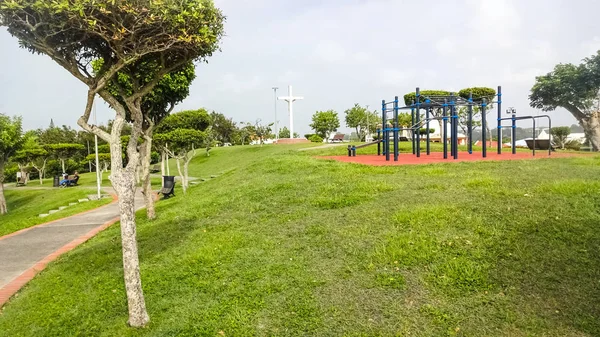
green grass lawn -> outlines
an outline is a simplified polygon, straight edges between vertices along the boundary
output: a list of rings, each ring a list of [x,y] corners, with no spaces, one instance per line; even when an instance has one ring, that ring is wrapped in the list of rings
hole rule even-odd
[[[33,189],[25,187],[20,187],[16,189],[9,189],[5,190],[5,195],[7,202],[9,213],[4,215],[0,215],[0,236],[5,235],[26,228],[79,213],[108,203],[113,200],[109,198],[77,204],[43,218],[38,217],[40,213],[48,213],[49,210],[56,209],[61,206],[66,206],[71,203],[95,193],[95,190],[80,187],[47,189]]]
[[[210,157],[195,158],[189,175],[200,177],[222,174],[190,188],[189,194],[158,202],[158,219],[149,223],[139,211],[138,234],[143,285],[151,321],[147,329],[128,329],[118,225],[113,226],[51,264],[0,311],[0,335],[12,336],[73,335],[114,336],[495,336],[600,336],[600,156],[591,157],[494,162],[467,162],[410,166],[371,167],[312,158],[316,154],[344,153],[344,148],[297,152],[298,146],[237,147],[214,149]]]

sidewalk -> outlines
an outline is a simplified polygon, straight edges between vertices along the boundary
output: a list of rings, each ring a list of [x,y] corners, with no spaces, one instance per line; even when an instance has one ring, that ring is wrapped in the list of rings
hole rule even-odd
[[[119,208],[116,199],[112,203],[87,212],[39,225],[0,237],[0,308],[15,293],[30,280],[50,262],[56,258],[92,237],[102,230],[119,220]],[[143,198],[138,188],[135,201],[136,211],[144,207]]]

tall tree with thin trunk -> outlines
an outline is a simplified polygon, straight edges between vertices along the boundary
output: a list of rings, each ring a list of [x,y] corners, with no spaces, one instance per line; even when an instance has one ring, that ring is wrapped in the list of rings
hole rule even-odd
[[[572,114],[582,127],[595,152],[600,150],[600,50],[594,55],[584,59],[580,65],[568,64],[559,64],[555,66],[554,70],[542,76],[538,76],[529,96],[530,106],[545,111],[554,111],[557,107],[562,107]]]
[[[152,189],[150,175],[150,168],[152,148],[152,139],[155,126],[171,113],[173,109],[189,95],[189,88],[195,77],[195,67],[191,61],[170,73],[164,75],[150,93],[143,97],[141,105],[142,112],[146,118],[142,126],[142,133],[143,141],[140,145],[140,157],[142,188],[148,219],[154,219],[156,215],[154,203],[154,193]],[[146,84],[151,78],[147,74],[158,70],[144,63],[139,63],[137,70],[126,73],[119,73],[107,86],[109,91],[126,109],[129,122],[131,114],[120,95],[120,91],[131,93],[134,82]],[[102,66],[104,60],[99,60],[94,63],[94,68],[97,72]],[[128,73],[132,74],[133,78]]]
[[[200,147],[204,142],[207,136],[207,132],[211,122],[211,119],[207,111],[203,109],[178,112],[167,117],[157,126],[155,138],[155,142],[168,154],[176,160],[177,167],[181,178],[184,195],[189,187],[188,167],[190,162],[194,157],[196,153],[196,148]],[[181,164],[183,161],[183,171]]]
[[[7,27],[9,33],[18,38],[22,46],[33,52],[47,55],[87,87],[86,106],[77,124],[85,130],[95,134],[109,144],[111,152],[111,182],[119,198],[124,275],[129,315],[128,323],[135,327],[145,326],[149,321],[142,289],[136,234],[134,199],[136,187],[135,172],[140,161],[139,140],[143,135],[143,126],[150,118],[142,109],[143,98],[151,92],[164,76],[193,61],[204,61],[218,50],[220,40],[223,34],[224,17],[211,0],[130,0],[108,1],[84,0],[11,0],[0,2],[0,25]],[[88,122],[96,96],[103,98],[116,112],[110,133]],[[132,80],[131,90],[119,88],[120,101],[109,91],[108,86],[118,73],[134,79],[142,67],[149,69],[143,82]],[[126,144],[128,163],[123,165],[121,142],[122,130],[129,119],[131,127],[131,136]],[[94,72],[91,63],[102,58],[102,66]]]
[[[0,214],[6,214],[8,210],[4,193],[4,171],[5,165],[9,158],[21,148],[23,139],[22,128],[22,121],[21,117],[10,117],[0,113]]]

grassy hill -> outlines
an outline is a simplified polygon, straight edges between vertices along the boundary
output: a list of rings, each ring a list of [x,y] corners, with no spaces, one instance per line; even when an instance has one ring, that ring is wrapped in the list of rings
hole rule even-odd
[[[372,167],[315,159],[314,154],[343,153],[343,148],[296,152],[298,146],[251,146],[214,149],[210,157],[196,157],[189,175],[212,178],[190,189],[189,194],[158,202],[159,219],[149,222],[138,212],[142,280],[151,321],[149,327],[137,330],[126,327],[127,313],[122,275],[119,228],[115,225],[53,263],[0,311],[0,335],[13,336],[71,335],[117,336],[340,336],[442,336],[600,336],[600,157],[498,162],[470,162],[400,167]]]

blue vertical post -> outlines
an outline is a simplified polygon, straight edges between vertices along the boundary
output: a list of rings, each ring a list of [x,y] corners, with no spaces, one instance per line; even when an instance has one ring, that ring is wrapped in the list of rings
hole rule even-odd
[[[512,142],[511,146],[512,150],[512,154],[516,154],[516,116],[515,111],[513,108],[512,115],[511,123],[511,127],[512,137],[511,135]]]
[[[455,147],[455,139],[456,135],[454,127],[455,104],[455,100],[454,93],[450,93],[450,123],[451,121],[450,129],[451,137],[450,141],[451,145],[451,157],[455,157],[456,148]]]
[[[395,96],[394,107],[394,129],[393,133],[394,139],[394,161],[398,161],[399,152],[398,143],[398,135],[399,137],[398,130],[398,117],[399,105],[398,96]]]
[[[416,123],[418,126],[415,131],[416,131],[416,153],[417,157],[420,157],[420,104],[421,106],[420,99],[420,90],[417,86],[416,91],[416,109],[415,113],[416,119]]]
[[[382,120],[383,136],[382,140],[383,144],[383,150],[386,157],[386,161],[389,161],[389,132],[387,126],[387,117],[386,104],[385,100],[382,100]]]
[[[469,96],[469,101],[468,99],[469,104],[468,109],[468,136],[468,153],[472,155],[472,139],[473,119],[473,106],[472,91]]]
[[[430,135],[429,131],[430,127],[430,120],[429,122],[430,114],[430,109],[428,106],[426,109],[426,153],[428,155],[430,155]],[[430,103],[429,99],[425,102]]]
[[[486,110],[487,106],[485,97],[484,99],[483,97],[481,105],[482,127],[482,157],[485,158],[487,157],[487,139],[486,130],[487,126],[486,119]]]
[[[454,145],[453,143],[454,151],[454,160],[458,159],[458,112],[456,106],[456,101],[453,106],[453,115],[452,120],[454,139]]]
[[[415,107],[415,102],[413,99],[411,107],[411,130],[412,148],[412,152],[414,156],[416,154],[415,143],[416,143],[414,126],[415,124],[415,112],[414,105]]]
[[[447,159],[448,155],[447,150],[447,119],[448,121],[447,113],[447,109],[448,103],[447,99],[444,99],[443,110],[443,115],[442,120],[443,124],[442,128],[443,128],[442,138],[443,144],[443,159]]]
[[[498,99],[497,108],[498,106],[497,115],[497,146],[497,153],[501,155],[502,147],[502,131],[501,120],[502,116],[501,112],[502,98],[502,93],[501,86],[498,86]]]
[[[377,154],[378,156],[381,155],[381,128],[377,127],[377,139],[380,141],[377,144]]]

